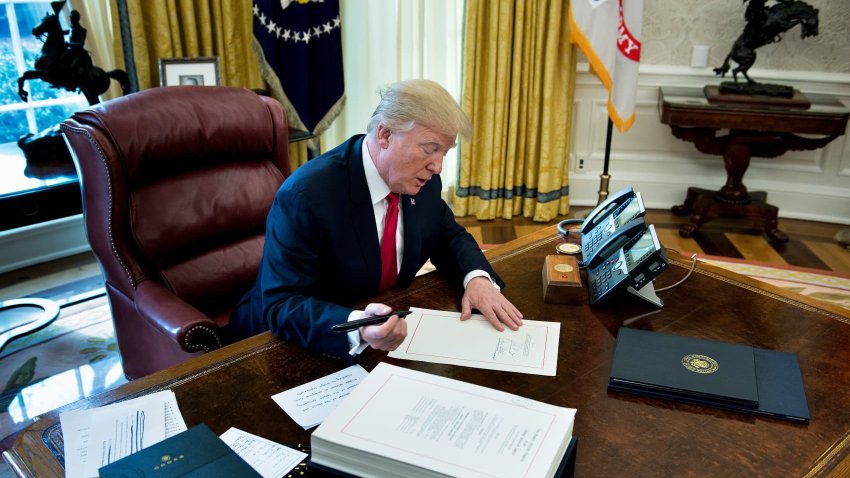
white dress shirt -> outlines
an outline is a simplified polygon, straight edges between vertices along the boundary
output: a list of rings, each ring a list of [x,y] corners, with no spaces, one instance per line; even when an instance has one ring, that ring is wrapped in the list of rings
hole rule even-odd
[[[363,166],[375,216],[376,232],[379,242],[381,242],[387,213],[388,203],[386,196],[392,191],[380,175],[368,150],[366,137],[362,143],[362,156]],[[404,246],[403,236],[404,224],[401,203],[399,203],[399,212],[396,236],[397,272],[401,268]],[[359,329],[348,333],[349,343],[351,347],[350,354],[354,356],[362,352],[369,345],[365,342],[361,343]],[[475,270],[466,274],[463,281],[464,289],[472,278],[482,276],[487,277],[498,290],[498,287],[486,271],[480,270]],[[353,310],[347,320],[349,321],[361,318],[363,311]]]

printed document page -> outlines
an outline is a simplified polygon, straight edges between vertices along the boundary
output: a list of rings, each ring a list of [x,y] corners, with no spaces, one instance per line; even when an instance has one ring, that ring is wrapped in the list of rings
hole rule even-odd
[[[460,313],[417,308],[411,308],[412,313],[406,317],[408,334],[404,341],[396,350],[389,353],[390,357],[402,359],[449,364],[488,369],[552,376],[556,376],[557,356],[561,323],[526,320],[516,332],[506,328],[500,333],[482,315],[474,314],[468,321],[460,321]]]
[[[350,473],[377,476],[405,476],[412,469],[422,468],[451,476],[472,477],[551,477],[561,460],[572,435],[575,409],[554,406],[496,390],[434,375],[380,363],[312,434],[313,461]]]

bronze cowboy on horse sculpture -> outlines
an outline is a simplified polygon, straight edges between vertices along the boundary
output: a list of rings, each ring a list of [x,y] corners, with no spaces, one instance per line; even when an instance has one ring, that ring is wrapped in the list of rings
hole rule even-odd
[[[743,31],[733,45],[731,50],[720,67],[714,69],[715,74],[725,76],[730,70],[730,58],[738,64],[732,71],[734,82],[723,82],[720,89],[721,93],[754,94],[789,97],[793,96],[793,88],[779,85],[760,84],[752,80],[746,73],[756,60],[756,49],[768,44],[779,42],[782,34],[798,24],[801,26],[801,39],[818,35],[818,10],[800,0],[779,0],[770,7],[766,7],[766,0],[744,0],[744,4],[749,1],[745,13],[746,24]],[[738,83],[738,72],[748,81],[744,84]]]
[[[18,80],[18,93],[23,101],[27,101],[29,94],[24,88],[25,81],[35,79],[43,80],[56,88],[63,88],[70,91],[80,91],[91,105],[99,103],[99,95],[105,92],[109,87],[111,79],[118,80],[125,94],[129,88],[128,75],[123,70],[117,69],[106,72],[93,64],[90,55],[84,48],[86,31],[79,23],[80,14],[75,10],[70,13],[71,26],[69,39],[66,43],[65,36],[68,31],[62,29],[58,15],[66,3],[66,0],[50,2],[54,14],[47,14],[40,23],[32,30],[32,34],[39,38],[45,37],[41,55],[35,60],[34,69],[26,71]]]
[[[90,55],[84,48],[86,31],[80,24],[80,13],[75,10],[70,13],[70,35],[66,43],[65,36],[69,31],[63,30],[58,16],[67,1],[62,0],[51,2],[53,13],[45,16],[41,22],[32,31],[33,35],[39,38],[45,37],[40,56],[35,60],[34,69],[25,72],[18,80],[18,93],[23,101],[28,101],[29,93],[23,88],[26,80],[41,79],[54,87],[83,93],[90,106],[99,103],[99,96],[109,88],[111,79],[118,80],[125,94],[130,89],[128,75],[122,70],[117,69],[107,72],[93,65]],[[30,177],[43,178],[73,174],[75,170],[74,165],[57,124],[36,134],[29,133],[21,137],[17,143],[26,158],[27,164],[24,173]]]

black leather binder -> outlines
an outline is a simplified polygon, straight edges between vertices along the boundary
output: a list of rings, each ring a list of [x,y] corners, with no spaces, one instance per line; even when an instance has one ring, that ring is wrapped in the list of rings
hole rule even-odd
[[[140,478],[144,477],[159,478],[186,477],[201,478],[216,477],[263,478],[256,471],[204,424],[200,424],[180,433],[125,457],[99,469],[99,478]]]
[[[620,328],[607,389],[716,407],[737,411],[807,423],[810,418],[798,360],[795,354],[754,348],[750,346],[625,328]]]

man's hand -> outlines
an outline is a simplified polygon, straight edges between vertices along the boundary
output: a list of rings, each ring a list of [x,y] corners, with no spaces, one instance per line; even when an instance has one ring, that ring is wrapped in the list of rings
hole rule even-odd
[[[487,277],[478,276],[472,279],[467,285],[462,301],[461,320],[468,320],[471,315],[471,309],[476,308],[499,332],[504,330],[503,323],[512,330],[517,330],[522,324],[522,313],[495,288]]]
[[[407,332],[407,322],[396,315],[391,316],[384,324],[366,326],[359,328],[361,340],[367,343],[373,348],[378,350],[389,351],[395,350],[405,339]],[[361,318],[392,313],[392,309],[388,306],[384,304],[371,303],[366,308]]]

